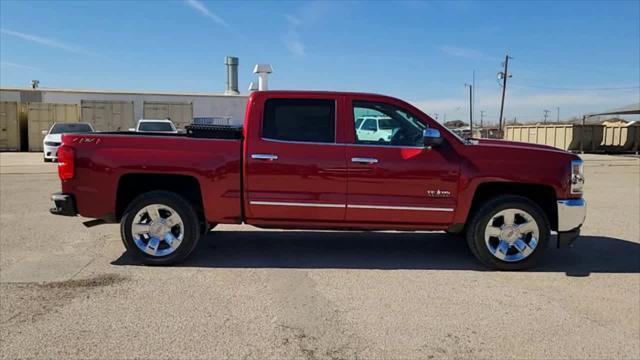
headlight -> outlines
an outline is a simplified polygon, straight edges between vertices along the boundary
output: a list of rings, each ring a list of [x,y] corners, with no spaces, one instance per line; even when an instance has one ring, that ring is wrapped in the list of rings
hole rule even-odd
[[[572,160],[571,163],[571,180],[570,178],[571,186],[571,194],[583,194],[583,186],[585,181],[584,178],[584,169],[582,160]]]
[[[48,146],[60,146],[61,143],[60,142],[46,141],[45,140],[45,145]]]

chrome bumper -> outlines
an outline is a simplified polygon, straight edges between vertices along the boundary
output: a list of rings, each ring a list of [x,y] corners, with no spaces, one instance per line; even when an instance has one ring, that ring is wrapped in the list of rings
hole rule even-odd
[[[557,200],[558,226],[557,232],[570,231],[579,228],[583,223],[586,217],[586,201],[582,198],[576,199]]]

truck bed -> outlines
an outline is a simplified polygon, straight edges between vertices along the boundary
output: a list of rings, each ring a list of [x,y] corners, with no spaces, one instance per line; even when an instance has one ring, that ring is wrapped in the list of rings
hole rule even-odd
[[[240,196],[240,180],[242,141],[238,139],[218,138],[215,132],[210,132],[207,138],[195,137],[191,134],[175,134],[124,132],[105,132],[84,134],[65,134],[62,139],[63,144],[75,150],[75,179],[61,183],[63,192],[76,194],[76,204],[79,214],[85,217],[107,219],[117,219],[122,210],[117,203],[118,196],[117,190],[121,181],[138,177],[146,182],[153,181],[153,175],[160,177],[172,176],[193,179],[199,187],[204,207],[204,215],[210,223],[233,222],[241,215]]]

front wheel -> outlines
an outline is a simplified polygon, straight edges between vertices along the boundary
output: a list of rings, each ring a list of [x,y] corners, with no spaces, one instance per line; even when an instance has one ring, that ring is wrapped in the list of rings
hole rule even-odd
[[[154,265],[170,265],[184,260],[194,249],[200,236],[200,224],[194,208],[186,199],[172,192],[160,191],[152,191],[139,196],[131,202],[121,220],[121,234],[123,242],[128,252],[145,264]]]
[[[483,204],[475,213],[467,230],[467,242],[473,254],[485,265],[490,268],[500,270],[518,270],[527,268],[535,264],[547,247],[550,236],[550,227],[549,222],[545,214],[539,206],[527,198],[518,196],[500,196]]]

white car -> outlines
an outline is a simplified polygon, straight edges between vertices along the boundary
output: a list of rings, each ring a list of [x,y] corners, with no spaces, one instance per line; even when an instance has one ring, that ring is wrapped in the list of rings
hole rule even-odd
[[[95,131],[94,130],[90,123],[76,122],[78,123],[54,123],[52,127],[48,130],[41,131],[44,136],[43,145],[44,161],[49,162],[57,160],[57,154],[58,148],[61,144],[61,137],[63,133],[87,133]]]
[[[128,129],[131,131],[140,132],[149,132],[172,133],[176,133],[178,132],[175,126],[171,120],[166,119],[162,120],[158,119],[140,119],[137,123],[135,128]]]
[[[388,117],[378,116],[364,116],[356,118],[356,131],[358,140],[362,141],[383,142],[390,142],[396,128],[392,119]]]

